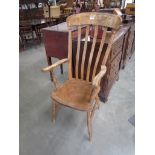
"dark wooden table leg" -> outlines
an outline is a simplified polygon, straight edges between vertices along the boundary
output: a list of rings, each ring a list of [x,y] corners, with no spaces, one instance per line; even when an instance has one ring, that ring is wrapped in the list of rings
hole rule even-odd
[[[50,56],[49,58],[47,55],[47,61],[49,66],[52,65],[52,61]],[[50,73],[51,81],[53,81],[53,74],[51,70]]]
[[[61,74],[63,74],[63,65],[61,63],[60,67],[61,71]]]

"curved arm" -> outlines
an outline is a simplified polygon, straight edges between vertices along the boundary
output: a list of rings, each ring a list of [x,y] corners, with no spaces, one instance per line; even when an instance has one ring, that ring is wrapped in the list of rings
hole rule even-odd
[[[97,87],[98,87],[103,76],[105,75],[106,71],[107,70],[105,65],[102,65],[101,67],[101,71],[97,74],[93,80],[92,84]]]
[[[67,58],[63,59],[62,59],[53,64],[52,65],[42,69],[43,72],[51,71],[62,64],[69,61],[69,59]]]
[[[69,61],[69,59],[67,58],[65,59],[63,59],[58,61],[50,66],[47,67],[42,69],[43,72],[51,71],[55,69],[57,67],[64,63]],[[60,82],[58,80],[54,75],[55,74],[52,74],[53,82],[56,89],[60,86],[61,86]]]
[[[97,99],[97,96],[100,90],[100,82],[103,76],[105,75],[106,71],[107,70],[105,65],[102,65],[101,67],[101,71],[96,75],[92,82],[93,88],[91,96],[91,99],[90,99],[92,103],[96,97]]]

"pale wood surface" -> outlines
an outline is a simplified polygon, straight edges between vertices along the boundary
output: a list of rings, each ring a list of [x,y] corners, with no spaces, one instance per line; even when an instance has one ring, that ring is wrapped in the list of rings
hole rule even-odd
[[[66,21],[67,21],[68,26],[70,27],[70,26],[87,25],[96,25],[108,27],[115,29],[119,29],[120,25],[122,21],[122,19],[118,16],[111,14],[95,12],[91,12],[87,13],[82,13],[74,15],[69,16]]]
[[[92,119],[96,108],[99,107],[98,100],[98,94],[100,90],[100,82],[102,78],[106,72],[106,63],[111,50],[111,48],[114,38],[116,31],[120,26],[121,22],[121,18],[119,16],[115,15],[101,13],[97,13],[93,12],[94,13],[84,13],[73,15],[67,18],[67,23],[69,27],[68,44],[68,59],[62,60],[61,62],[57,63],[53,66],[48,67],[43,70],[48,71],[63,63],[68,61],[68,80],[62,85],[58,87],[56,86],[56,90],[53,91],[51,97],[55,101],[54,104],[58,103],[66,106],[71,108],[87,112],[87,122],[89,137],[90,141],[92,138]],[[88,36],[89,35],[90,25],[92,30],[94,27],[94,34],[88,62],[86,74],[86,80],[83,80],[84,67],[86,56]],[[94,55],[94,51],[97,39],[98,32],[99,26],[102,26],[103,30],[102,40],[99,40],[100,44],[95,66],[93,71],[93,75],[90,74],[90,71],[92,63],[92,59]],[[77,43],[76,62],[73,69],[72,58],[72,28],[76,26],[78,27]],[[107,30],[108,27],[112,28],[111,34],[110,34],[108,42],[108,46],[106,50],[105,55],[103,59],[101,69],[96,76],[96,70],[99,60],[105,41]],[[81,29],[82,25],[86,27],[85,37],[84,50],[82,60],[82,65],[79,65],[79,59],[81,43]],[[75,78],[73,78],[72,70],[75,70]],[[55,116],[55,106],[53,111]],[[79,72],[80,71],[81,75],[79,78]]]
[[[94,67],[92,78],[93,79],[95,77],[97,66],[99,62],[100,57],[102,52],[103,46],[105,42],[106,35],[107,33],[106,34],[107,28],[104,28],[103,31],[102,37],[99,49],[96,60]]]
[[[47,67],[42,69],[42,71],[46,72],[49,71],[53,70],[54,69],[64,63],[69,61],[69,59],[67,58],[65,59],[63,59],[58,61],[50,66]]]
[[[112,33],[111,37],[110,37],[108,46],[102,63],[104,65],[106,65],[107,60],[111,50],[113,40],[114,40],[115,35],[116,31],[114,30],[113,29]]]
[[[78,44],[77,48],[76,61],[76,79],[78,79],[78,72],[79,58],[80,51],[81,39],[81,28],[82,27],[78,26]]]
[[[72,32],[73,31],[69,30],[68,41],[69,42],[68,45],[68,57],[69,61],[68,66],[68,79],[71,79],[72,77]]]
[[[91,83],[84,80],[74,79],[70,80],[68,80],[57,90],[53,92],[51,97],[55,100],[64,105],[78,110],[85,111],[91,110],[93,105],[90,102],[90,97],[93,89],[93,85]]]
[[[89,58],[88,66],[87,73],[86,80],[89,81],[90,71],[90,70],[92,59],[94,52],[96,42],[98,30],[98,26],[95,26],[95,31],[93,41],[91,50]]]
[[[102,65],[104,66],[101,66],[101,71],[97,74],[93,80],[92,84],[97,87],[101,86],[100,85],[100,82],[103,76],[105,75],[106,71],[106,66]]]
[[[84,69],[84,63],[86,55],[87,45],[88,40],[88,36],[90,28],[89,24],[86,28],[85,42],[84,47],[82,58],[81,72],[81,79],[83,79]]]

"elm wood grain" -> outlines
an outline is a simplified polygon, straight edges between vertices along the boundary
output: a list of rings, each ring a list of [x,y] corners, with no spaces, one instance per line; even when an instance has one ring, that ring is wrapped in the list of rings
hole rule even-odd
[[[94,54],[94,51],[96,42],[98,31],[98,26],[95,25],[95,31],[92,45],[91,50],[89,57],[88,65],[87,69],[87,73],[86,80],[89,81],[90,73],[90,69],[92,61],[92,58]]]
[[[74,109],[83,111],[87,111],[91,110],[93,105],[90,102],[90,98],[93,88],[92,84],[91,83],[84,80],[76,79],[71,79],[73,80],[68,80],[56,91],[52,92],[52,98],[53,98],[58,102],[68,107],[74,108]]]
[[[78,26],[78,44],[77,48],[76,61],[76,77],[78,80],[78,69],[79,57],[80,49],[81,35],[81,28],[82,27]]]
[[[81,71],[81,79],[83,79],[84,69],[84,63],[86,55],[87,45],[88,40],[88,36],[90,28],[89,24],[86,28],[85,42],[84,47],[82,58]]]
[[[52,70],[61,64],[67,61],[69,65],[68,70],[69,74],[68,75],[68,80],[63,84],[59,87],[55,87],[57,88],[52,92],[51,97],[53,101],[54,99],[53,106],[53,117],[55,117],[55,113],[56,104],[60,104],[74,109],[87,112],[87,125],[88,129],[89,139],[90,141],[92,138],[92,121],[95,110],[98,106],[98,94],[100,90],[100,82],[103,76],[105,75],[106,71],[106,64],[108,57],[110,54],[111,49],[114,38],[115,33],[119,27],[121,23],[121,19],[116,15],[105,14],[95,13],[83,13],[79,14],[73,15],[67,18],[67,24],[69,28],[68,49],[68,59],[63,60],[56,63],[56,64],[43,69],[43,71],[50,71]],[[99,66],[100,69],[98,73],[96,73],[94,78],[91,77],[90,70],[92,63],[92,59],[94,55],[94,52],[98,30],[98,26],[106,27],[106,28],[110,27],[112,29],[112,33],[107,46],[104,57],[101,61],[102,62]],[[79,65],[79,61],[81,40],[81,28],[85,25],[90,25],[95,27],[95,32],[93,40],[93,42],[90,42],[91,46],[89,57],[86,57],[89,59],[86,71],[86,80],[81,79],[81,75],[77,77],[78,70],[82,71],[81,70],[81,65]],[[75,57],[76,61],[75,65],[73,70],[72,53],[72,44],[73,40],[72,35],[73,30],[71,29],[78,25],[77,47],[76,54],[77,55],[79,55]],[[75,71],[75,79],[74,77],[71,71]],[[104,22],[100,22],[98,21],[104,18]],[[102,44],[102,40],[100,43],[98,42],[99,45]],[[74,23],[72,22],[75,21]]]
[[[84,25],[96,25],[101,26],[105,25],[103,26],[111,28],[118,30],[116,29],[119,29],[119,27],[122,21],[121,21],[122,19],[118,16],[111,14],[106,13],[94,12],[90,12],[88,13],[84,13],[76,14],[77,18],[75,20],[74,17],[76,15],[72,15],[67,18],[67,22],[69,27],[75,25],[73,26]],[[81,15],[85,18],[80,18],[81,16]],[[106,17],[109,16],[109,18]]]
[[[68,66],[68,78],[71,79],[72,77],[72,32],[73,31],[69,30],[68,41],[68,57],[69,61]]]
[[[101,44],[100,45],[99,50],[97,55],[96,60],[94,67],[93,74],[92,78],[96,77],[95,76],[98,63],[101,56],[102,50],[105,42],[106,34],[108,33],[103,34],[105,35],[102,34]],[[106,32],[107,30],[107,28],[103,28],[103,32]]]
[[[55,68],[62,65],[64,63],[69,61],[69,59],[65,58],[67,59],[63,59],[59,61],[52,65],[52,63],[49,63],[51,64],[47,67],[43,69],[41,70],[45,72],[47,71],[51,71]],[[54,76],[52,72],[50,72],[51,74],[52,80],[55,86],[55,88],[58,88],[60,84],[56,77]],[[51,60],[51,59],[50,58],[50,60]]]
[[[53,70],[54,68],[64,63],[69,61],[69,59],[65,58],[67,59],[63,59],[55,63],[54,64],[42,69],[43,72],[44,70],[44,72]]]

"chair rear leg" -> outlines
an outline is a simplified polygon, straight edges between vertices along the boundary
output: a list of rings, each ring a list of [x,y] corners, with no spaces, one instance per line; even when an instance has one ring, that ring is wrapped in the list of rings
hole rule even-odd
[[[55,123],[56,116],[57,110],[57,104],[53,99],[52,102],[52,122]]]

